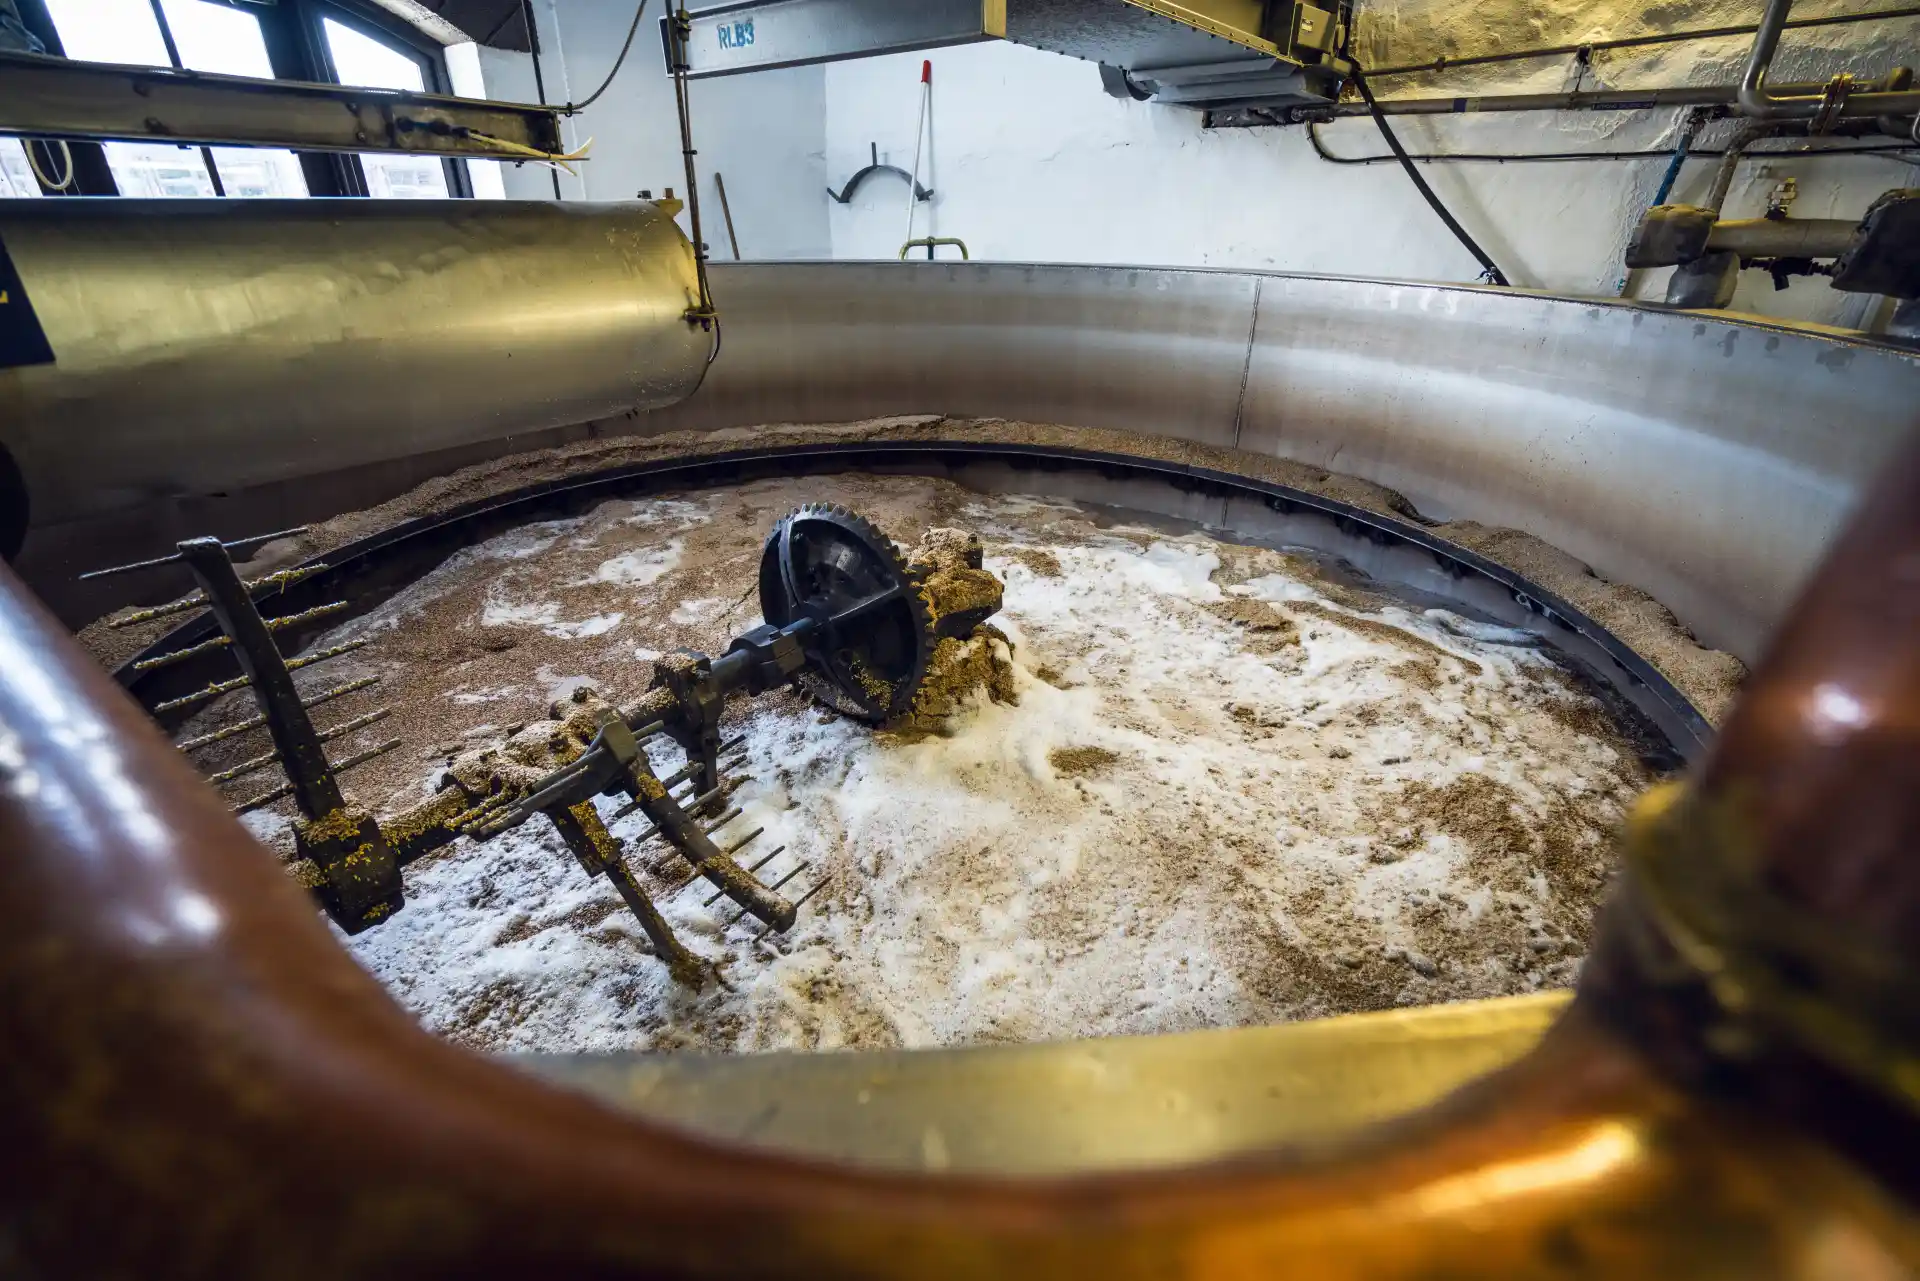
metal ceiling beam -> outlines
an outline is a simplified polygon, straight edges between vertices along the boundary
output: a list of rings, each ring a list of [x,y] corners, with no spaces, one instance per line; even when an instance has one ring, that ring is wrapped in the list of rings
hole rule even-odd
[[[998,38],[1120,69],[1132,78],[1126,96],[1201,106],[1246,102],[1329,103],[1349,67],[1332,54],[1333,10],[1306,3],[1269,4],[1268,0],[727,0],[692,13],[688,55],[694,79],[965,44]]]
[[[81,140],[155,141],[188,144],[277,147],[311,151],[377,152],[459,157],[526,158],[528,150],[550,155],[562,151],[557,113],[550,108],[352,87],[181,72],[156,68],[80,62],[25,54],[0,54],[0,135]]]
[[[895,0],[740,0],[693,12],[687,50],[692,79],[894,53],[924,50],[1005,37],[1006,31],[1006,0],[924,0],[904,5]]]

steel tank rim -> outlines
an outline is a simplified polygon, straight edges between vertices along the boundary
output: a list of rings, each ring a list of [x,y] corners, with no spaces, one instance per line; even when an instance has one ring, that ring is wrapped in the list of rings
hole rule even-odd
[[[1685,762],[1698,761],[1713,740],[1713,724],[1657,667],[1585,611],[1506,566],[1406,521],[1280,483],[1202,466],[1107,451],[1001,442],[873,440],[751,448],[665,458],[586,471],[507,491],[404,521],[286,567],[324,569],[259,599],[289,613],[344,597],[350,610],[308,630],[285,633],[289,653],[310,642],[313,634],[357,617],[467,545],[562,509],[575,509],[607,499],[672,489],[712,489],[780,476],[885,471],[938,475],[969,465],[1009,465],[1027,474],[1093,473],[1104,478],[1152,481],[1178,491],[1249,499],[1277,513],[1299,513],[1328,522],[1343,535],[1376,546],[1428,556],[1447,577],[1468,580],[1504,594],[1556,650],[1575,640],[1598,652],[1613,669],[1594,673],[1647,712]],[[204,614],[168,632],[114,670],[114,678],[146,708],[205,684],[223,669],[220,653],[146,673],[136,670],[141,662],[212,637],[217,625]]]

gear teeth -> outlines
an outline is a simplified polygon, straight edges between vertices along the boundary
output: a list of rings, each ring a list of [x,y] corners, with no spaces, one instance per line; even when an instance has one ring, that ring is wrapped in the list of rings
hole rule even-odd
[[[864,697],[823,673],[808,673],[802,678],[814,700],[839,712],[870,721],[886,721],[907,713],[920,689],[937,638],[922,590],[921,578],[910,569],[902,549],[870,519],[840,503],[803,503],[775,522],[763,550],[763,593],[766,586],[765,565],[777,552],[784,532],[796,522],[815,521],[842,526],[882,560],[891,577],[906,588],[904,597],[918,641],[911,672],[897,687],[891,706],[876,710],[869,706]],[[772,602],[762,598],[762,610],[771,618],[768,608]]]

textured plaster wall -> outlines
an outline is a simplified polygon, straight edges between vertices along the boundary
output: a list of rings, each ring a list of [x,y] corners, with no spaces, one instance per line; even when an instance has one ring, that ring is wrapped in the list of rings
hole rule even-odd
[[[924,204],[915,231],[962,237],[977,258],[1261,268],[1438,280],[1471,280],[1479,269],[1421,201],[1397,166],[1339,167],[1317,158],[1303,129],[1204,130],[1198,112],[1106,98],[1093,65],[1011,44],[990,44],[936,51],[929,210]],[[1428,181],[1519,286],[1607,296],[1623,290],[1622,252],[1640,210],[1651,201],[1666,161],[1427,166]],[[1684,2],[1645,8],[1570,0],[1511,0],[1470,6],[1455,0],[1391,0],[1362,8],[1357,49],[1373,65],[1754,20],[1759,4]],[[1681,111],[1398,118],[1400,135],[1413,152],[1623,150],[1671,146]],[[827,172],[834,184],[867,162],[870,142],[893,164],[911,164],[921,56],[912,55],[834,64],[825,69]],[[1883,189],[1920,184],[1915,167],[1883,158],[1777,159],[1742,167],[1726,208],[1729,217],[1758,215],[1780,176],[1798,179],[1800,217],[1855,217]],[[1788,32],[1775,78],[1820,78],[1842,68],[1876,76],[1901,63],[1920,64],[1920,21]],[[1584,86],[1617,88],[1735,82],[1746,41],[1737,38],[1597,56]],[[835,258],[894,257],[906,235],[904,184],[878,178],[849,205],[828,208]],[[1571,58],[1378,82],[1381,97],[1548,91],[1574,87]],[[1736,308],[1852,326],[1875,322],[1878,305],[1806,279],[1777,294],[1765,275],[1745,274]],[[1344,156],[1385,152],[1372,122],[1356,118],[1322,129],[1326,148]],[[1687,164],[1673,200],[1701,199],[1711,178],[1711,160]],[[1666,273],[1646,273],[1630,285],[1639,296],[1660,296]],[[1711,126],[1700,145],[1713,146],[1730,126]],[[1841,9],[1802,1],[1795,15]]]

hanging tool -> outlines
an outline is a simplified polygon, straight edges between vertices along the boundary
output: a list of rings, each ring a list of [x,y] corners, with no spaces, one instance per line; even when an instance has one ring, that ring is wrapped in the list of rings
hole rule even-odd
[[[722,173],[715,171],[715,183],[734,260],[739,262],[742,257]]]
[[[910,173],[910,189],[907,204],[907,216],[906,243],[911,244],[914,238],[914,228],[916,200],[913,188],[917,188],[923,144],[927,133],[930,107],[932,70],[930,60],[924,60],[923,65],[919,114],[916,127],[913,167]]]

